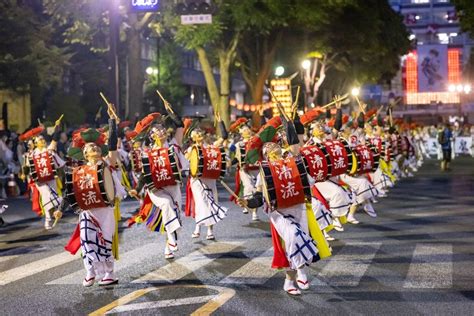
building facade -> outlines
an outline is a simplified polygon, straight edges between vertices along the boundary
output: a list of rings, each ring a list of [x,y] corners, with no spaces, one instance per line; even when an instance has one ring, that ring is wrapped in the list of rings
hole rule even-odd
[[[397,77],[392,80],[391,89],[386,94],[393,96],[403,97],[404,105],[398,107],[395,114],[402,117],[413,116],[429,121],[440,117],[455,116],[469,116],[474,110],[471,104],[471,84],[462,74],[465,66],[469,60],[474,41],[467,34],[462,32],[454,5],[447,0],[389,0],[393,9],[401,14],[410,33],[410,39],[413,44],[413,50],[401,59],[401,71]]]

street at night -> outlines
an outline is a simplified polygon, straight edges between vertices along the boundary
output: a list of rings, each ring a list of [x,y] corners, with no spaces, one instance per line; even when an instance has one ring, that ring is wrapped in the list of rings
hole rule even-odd
[[[336,315],[474,315],[474,33],[474,0],[0,0],[0,315]]]
[[[474,309],[474,223],[470,220],[474,211],[474,172],[471,158],[456,159],[452,173],[440,174],[434,161],[427,162],[414,178],[403,179],[387,198],[375,205],[379,215],[376,220],[360,214],[361,224],[346,226],[346,231],[333,234],[339,240],[332,242],[333,257],[320,261],[310,269],[311,288],[298,298],[290,297],[281,291],[281,272],[270,269],[272,251],[268,220],[261,214],[262,221],[254,223],[236,207],[225,202],[231,209],[225,224],[216,229],[217,241],[191,241],[192,221],[186,220],[179,242],[180,248],[174,261],[168,262],[162,257],[163,239],[138,227],[121,230],[121,257],[117,263],[116,271],[120,278],[119,284],[114,287],[83,289],[80,283],[83,274],[81,260],[61,251],[75,225],[76,216],[68,214],[53,231],[45,233],[40,222],[31,217],[25,199],[15,200],[11,206],[16,211],[7,213],[5,220],[11,223],[1,229],[0,249],[1,253],[2,310],[4,315],[37,314],[88,314],[96,311],[137,315],[172,315],[199,312],[207,302],[221,293],[226,293],[225,298],[210,306],[216,315],[241,315],[310,314],[314,312],[330,315],[360,314],[419,315],[471,314]],[[125,218],[136,203],[127,200]]]

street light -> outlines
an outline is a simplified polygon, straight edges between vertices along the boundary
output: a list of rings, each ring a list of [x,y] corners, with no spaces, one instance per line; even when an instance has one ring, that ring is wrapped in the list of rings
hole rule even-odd
[[[275,75],[278,76],[278,77],[283,75],[285,71],[284,67],[282,66],[277,66],[275,70]]]
[[[359,96],[360,92],[360,88],[356,87],[354,87],[353,89],[352,87],[351,94],[354,96]]]
[[[455,92],[456,90],[456,86],[454,84],[450,84],[448,87],[449,92]]]
[[[147,74],[151,76],[152,75],[157,75],[159,71],[157,68],[153,67],[149,66],[151,67],[147,67],[145,71],[146,71]]]
[[[463,85],[461,84],[457,85],[456,88],[457,92],[462,92],[464,89]]]
[[[472,88],[470,84],[465,84],[464,87],[464,92],[465,94],[469,94],[471,92]]]
[[[302,63],[302,67],[304,70],[308,70],[311,66],[311,61],[306,59],[306,61],[305,59]]]

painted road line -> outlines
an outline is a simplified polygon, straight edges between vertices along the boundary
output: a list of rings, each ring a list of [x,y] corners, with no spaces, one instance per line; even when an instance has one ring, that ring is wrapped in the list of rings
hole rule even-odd
[[[408,272],[403,287],[406,288],[451,288],[453,284],[452,276],[453,272],[453,260],[452,262],[453,250],[451,244],[420,244],[422,243],[416,245]]]
[[[198,304],[204,303],[209,301],[215,297],[215,295],[210,295],[206,296],[190,297],[188,298],[174,299],[158,301],[137,303],[118,306],[105,314],[121,313],[126,312],[135,312],[140,310],[151,309],[163,308],[177,306],[185,305]]]
[[[61,253],[47,257],[43,259],[37,260],[27,264],[8,270],[4,271],[0,273],[0,285],[5,285],[47,270],[67,263],[71,262],[80,258],[80,255],[78,254],[74,256],[67,252],[61,252]]]
[[[332,286],[339,286],[354,287],[358,286],[363,276],[364,276],[371,264],[382,243],[363,243],[347,243],[343,248],[343,249],[330,258],[324,267],[311,283],[312,285],[321,286],[327,285]]]
[[[235,290],[229,288],[207,285],[167,285],[162,287],[151,287],[137,290],[122,297],[112,302],[89,314],[89,316],[96,316],[115,313],[136,311],[146,309],[152,309],[184,305],[197,304],[203,303],[207,301],[208,302],[190,314],[195,316],[200,315],[210,315],[235,295]],[[216,294],[212,295],[158,301],[127,304],[151,292],[163,290],[168,291],[181,288],[185,289],[187,288],[206,289],[211,290],[216,292]]]
[[[414,217],[428,217],[447,216],[451,216],[463,214],[470,215],[474,212],[473,211],[468,209],[463,209],[461,210],[447,210],[430,212],[430,211],[425,212],[411,213],[406,214],[406,215]]]
[[[215,242],[199,249],[160,268],[147,274],[131,283],[141,283],[151,281],[163,281],[168,283],[172,283],[201,268],[217,259],[217,257],[211,257],[207,256],[210,255],[229,252],[238,247],[244,244],[243,240],[242,242]]]
[[[120,254],[120,260],[115,262],[114,271],[117,273],[126,268],[132,266],[136,266],[145,260],[150,257],[150,249],[156,248],[156,243],[148,243],[143,246],[127,252]],[[81,269],[65,276],[46,283],[47,285],[60,284],[81,284],[85,274],[85,270]]]
[[[243,284],[260,285],[265,283],[269,279],[275,275],[279,270],[271,268],[273,252],[273,248],[272,247],[259,256],[254,258],[250,261],[237,270],[232,273],[218,283],[225,284]]]
[[[19,255],[11,255],[9,256],[0,256],[0,263],[5,262],[12,259],[19,257]]]

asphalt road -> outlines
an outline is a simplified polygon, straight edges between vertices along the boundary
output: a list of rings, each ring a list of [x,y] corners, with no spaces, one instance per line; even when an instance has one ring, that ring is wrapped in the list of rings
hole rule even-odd
[[[271,246],[268,219],[260,212],[261,221],[254,222],[237,207],[225,202],[230,209],[228,217],[215,228],[216,241],[194,240],[190,238],[194,222],[186,217],[179,241],[180,249],[172,262],[163,258],[164,236],[146,231],[144,227],[121,228],[121,259],[115,264],[120,283],[114,287],[99,287],[83,288],[81,284],[84,273],[81,260],[70,255],[62,250],[74,228],[76,217],[72,214],[67,215],[53,231],[44,231],[41,222],[28,208],[28,202],[21,199],[9,201],[10,207],[3,217],[9,225],[0,228],[0,315],[82,315],[95,312],[122,315],[179,315],[212,312],[217,315],[450,315],[474,315],[474,158],[459,158],[452,163],[453,172],[440,173],[436,161],[428,161],[414,177],[404,179],[375,207],[380,217],[373,219],[364,214],[358,214],[362,224],[345,226],[345,232],[332,234],[339,239],[332,242],[333,256],[317,263],[310,270],[311,288],[298,297],[291,297],[282,290],[284,272],[270,270]],[[136,205],[133,201],[125,201],[123,213],[124,217],[129,216]],[[224,190],[220,189],[222,199],[227,196]]]

